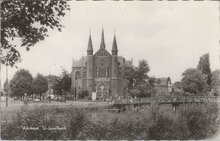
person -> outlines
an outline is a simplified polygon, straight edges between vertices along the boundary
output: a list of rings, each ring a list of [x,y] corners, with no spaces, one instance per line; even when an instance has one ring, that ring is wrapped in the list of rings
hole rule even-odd
[[[49,94],[48,99],[49,103],[51,103],[51,96]]]
[[[24,104],[28,104],[27,98],[27,94],[25,92],[24,97]]]

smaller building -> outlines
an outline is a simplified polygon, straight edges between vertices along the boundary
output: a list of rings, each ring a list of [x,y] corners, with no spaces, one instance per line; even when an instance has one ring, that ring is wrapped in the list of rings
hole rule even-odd
[[[165,77],[167,78],[156,78],[155,85],[156,92],[156,96],[167,95],[168,95],[173,91],[170,77]]]
[[[173,91],[176,92],[183,92],[183,86],[182,82],[178,81],[174,83],[173,86]]]

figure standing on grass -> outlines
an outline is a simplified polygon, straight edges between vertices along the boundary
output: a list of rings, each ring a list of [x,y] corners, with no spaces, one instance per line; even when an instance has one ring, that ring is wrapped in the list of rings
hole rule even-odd
[[[49,103],[51,103],[51,96],[49,94],[48,99]]]
[[[25,92],[24,97],[24,104],[28,104],[27,98],[27,94]]]

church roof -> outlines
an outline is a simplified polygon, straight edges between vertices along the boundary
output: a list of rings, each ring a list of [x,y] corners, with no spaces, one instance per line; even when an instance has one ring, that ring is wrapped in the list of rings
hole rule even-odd
[[[119,56],[118,57],[119,67],[133,67],[132,61],[129,61],[124,58],[125,57]]]
[[[96,56],[111,56],[111,55],[105,48],[101,48],[93,55]]]
[[[84,56],[82,56],[82,58],[78,60],[74,60],[73,65],[73,67],[86,67],[86,57]]]
[[[119,67],[133,67],[132,61],[125,60],[125,58],[121,56],[118,56]],[[84,56],[78,60],[73,60],[73,67],[86,67],[86,56]]]

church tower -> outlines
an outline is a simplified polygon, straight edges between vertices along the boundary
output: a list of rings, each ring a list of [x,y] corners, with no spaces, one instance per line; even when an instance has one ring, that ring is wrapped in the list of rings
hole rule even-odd
[[[102,32],[101,41],[100,48],[105,49],[105,45],[104,36],[104,30],[102,28]]]
[[[86,77],[87,75],[86,81],[87,89],[89,92],[89,97],[91,97],[91,93],[92,93],[94,88],[93,87],[93,80],[94,82],[93,77],[93,69],[94,71],[93,66],[93,47],[92,42],[91,35],[90,33],[89,38],[87,52],[87,58],[86,69],[87,67],[86,74],[87,74]]]
[[[114,35],[113,43],[112,48],[112,61],[111,59],[112,65],[112,71],[111,69],[112,74],[111,72],[112,79],[111,84],[112,82],[111,86],[112,88],[112,92],[111,92],[113,97],[120,96],[118,95],[119,93],[119,87],[118,89],[119,84],[118,86],[119,80],[119,71],[118,56],[118,51],[117,47],[116,36]]]

